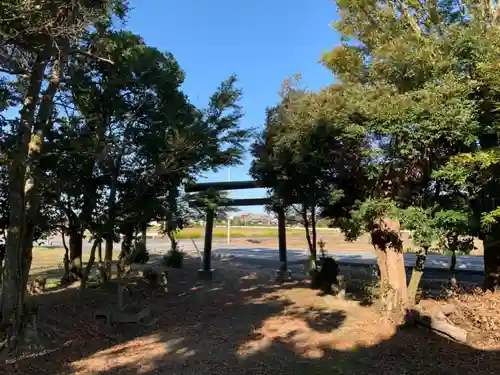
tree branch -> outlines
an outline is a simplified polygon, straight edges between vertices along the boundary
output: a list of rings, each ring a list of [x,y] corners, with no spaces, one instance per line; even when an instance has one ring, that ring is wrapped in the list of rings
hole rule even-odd
[[[0,73],[3,73],[11,75],[27,75],[27,71],[23,69],[20,68],[16,69],[8,69],[0,67]]]
[[[99,61],[108,63],[112,65],[116,64],[112,60],[97,56],[89,52],[80,50],[73,50],[72,52],[75,54],[82,55]]]

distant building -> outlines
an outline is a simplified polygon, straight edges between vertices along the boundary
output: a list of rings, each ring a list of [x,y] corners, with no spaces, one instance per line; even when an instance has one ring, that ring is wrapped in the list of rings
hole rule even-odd
[[[246,213],[238,216],[235,216],[234,219],[240,221],[242,225],[277,225],[277,219],[269,215],[265,214]]]

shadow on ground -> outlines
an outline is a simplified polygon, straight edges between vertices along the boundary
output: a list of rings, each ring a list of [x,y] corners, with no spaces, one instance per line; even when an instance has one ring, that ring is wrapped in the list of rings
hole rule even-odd
[[[500,367],[500,353],[496,351],[483,351],[452,342],[422,329],[380,329],[385,323],[378,321],[368,310],[352,302],[325,303],[304,281],[279,284],[264,281],[253,272],[234,269],[220,269],[212,282],[198,282],[194,276],[199,265],[198,261],[187,261],[184,270],[170,270],[169,288],[167,292],[138,285],[126,299],[152,307],[153,320],[143,325],[136,324],[115,326],[108,326],[93,319],[94,310],[115,300],[116,285],[111,283],[106,287],[78,294],[77,289],[66,289],[40,296],[40,326],[60,343],[71,340],[71,345],[38,357],[21,359],[13,364],[0,365],[0,373],[19,374],[144,374],[206,375],[271,374],[303,375],[366,374],[407,374],[417,372],[421,374],[497,374]]]

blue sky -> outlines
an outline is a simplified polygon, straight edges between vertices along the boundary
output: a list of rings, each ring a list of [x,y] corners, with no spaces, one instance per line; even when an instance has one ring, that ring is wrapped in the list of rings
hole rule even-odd
[[[245,113],[242,126],[262,128],[265,116],[265,108],[278,102],[278,93],[285,78],[297,73],[302,73],[302,83],[311,89],[318,89],[333,82],[333,75],[318,63],[321,53],[339,43],[338,37],[330,25],[336,17],[335,6],[333,0],[256,0],[252,1],[208,0],[131,0],[132,8],[127,27],[144,38],[148,44],[174,54],[186,74],[186,80],[183,89],[195,105],[204,106],[221,81],[233,73],[237,74],[244,96],[241,103]],[[243,165],[231,167],[231,180],[246,180],[251,159],[248,155]],[[261,189],[233,191],[231,197],[265,197],[265,191]],[[228,179],[228,169],[215,173],[207,174],[205,181],[224,181]],[[246,207],[245,212],[262,212],[262,207]]]

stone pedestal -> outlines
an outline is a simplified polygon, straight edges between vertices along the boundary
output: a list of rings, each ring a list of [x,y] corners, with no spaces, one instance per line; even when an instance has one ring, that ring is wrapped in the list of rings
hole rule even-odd
[[[212,280],[214,271],[214,269],[207,269],[209,270],[202,269],[198,269],[197,274],[198,272],[198,277],[202,280]]]
[[[140,306],[136,306],[126,306],[121,309],[116,309],[111,306],[95,312],[95,318],[103,318],[108,325],[115,324],[140,323],[151,316],[151,310],[149,306],[145,307]]]
[[[280,269],[276,271],[276,281],[281,282],[290,281],[292,278],[291,270],[287,269]]]

